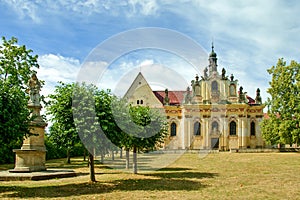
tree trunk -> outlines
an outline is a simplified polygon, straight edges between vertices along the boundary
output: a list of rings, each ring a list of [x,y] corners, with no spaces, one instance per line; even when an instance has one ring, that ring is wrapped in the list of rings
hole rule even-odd
[[[126,149],[126,169],[129,169],[129,163],[130,165],[129,156],[129,149]]]
[[[66,159],[67,164],[71,164],[70,157],[70,151],[71,150],[67,149],[67,161]]]
[[[120,159],[124,158],[123,157],[123,151],[121,147],[120,149]]]
[[[114,151],[113,150],[111,151],[112,157],[112,161],[114,161],[115,160],[114,155]]]
[[[86,150],[84,148],[83,153],[83,161],[86,161]]]
[[[102,165],[104,162],[104,150],[101,150],[101,157],[100,155],[101,159],[100,161]]]
[[[133,149],[133,173],[136,174],[137,174],[137,149],[135,146]]]
[[[95,176],[94,163],[94,157],[90,152],[89,154],[89,162],[90,176],[90,181],[92,182],[96,182]]]

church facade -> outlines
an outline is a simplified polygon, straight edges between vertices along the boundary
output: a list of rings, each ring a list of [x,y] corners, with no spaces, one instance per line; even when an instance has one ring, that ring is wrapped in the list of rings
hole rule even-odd
[[[216,149],[223,150],[253,148],[262,148],[264,145],[259,124],[263,117],[263,112],[264,106],[262,102],[259,89],[257,89],[255,99],[251,98],[244,92],[242,87],[238,87],[238,82],[232,74],[228,77],[224,68],[220,74],[217,69],[217,56],[212,45],[212,50],[209,56],[209,64],[204,71],[203,76],[196,75],[195,80],[191,80],[191,87],[188,87],[186,91],[168,91],[168,88],[164,91],[153,91],[142,74],[143,73],[139,73],[124,96],[130,104],[138,106],[148,106],[154,108],[160,108],[165,112],[169,125],[169,134],[164,143],[162,148],[169,149]]]

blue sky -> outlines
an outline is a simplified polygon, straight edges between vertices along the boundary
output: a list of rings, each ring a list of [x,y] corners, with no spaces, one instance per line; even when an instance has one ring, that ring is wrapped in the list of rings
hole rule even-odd
[[[256,87],[261,88],[263,100],[265,99],[270,77],[266,71],[282,57],[289,62],[293,60],[299,61],[300,27],[299,13],[300,7],[299,1],[262,0],[246,0],[242,1],[234,0],[212,0],[208,1],[200,0],[189,1],[185,0],[171,1],[147,0],[143,1],[133,0],[124,1],[98,0],[31,0],[0,0],[0,34],[8,39],[13,36],[19,38],[19,44],[24,44],[39,56],[39,61],[41,68],[38,73],[38,77],[46,81],[43,92],[46,94],[52,91],[56,81],[75,82],[81,66],[85,62],[92,51],[104,42],[118,34],[134,29],[146,27],[155,27],[173,30],[188,37],[198,43],[207,54],[211,51],[211,42],[214,41],[215,50],[218,55],[219,71],[224,67],[229,75],[233,73],[248,94],[254,98]],[[122,55],[111,63],[107,63],[108,68],[98,82],[101,87],[113,87],[122,85],[123,91],[128,85],[124,78],[128,76],[131,81],[139,71],[146,72],[145,77],[162,88],[167,85],[163,82],[158,84],[157,74],[153,73],[149,69],[160,66],[164,74],[172,74],[170,70],[174,72],[172,76],[167,76],[166,80],[174,81],[174,76],[183,76],[188,84],[205,66],[195,69],[185,60],[179,56],[157,50],[140,49]]]

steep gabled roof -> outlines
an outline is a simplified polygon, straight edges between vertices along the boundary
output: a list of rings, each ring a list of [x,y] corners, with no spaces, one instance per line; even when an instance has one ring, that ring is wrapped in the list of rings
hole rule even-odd
[[[161,107],[163,106],[163,103],[154,95],[152,90],[150,86],[140,71],[139,73],[129,88],[124,96],[130,103],[139,102],[142,100],[144,102],[140,104],[142,104],[146,106]]]
[[[145,86],[152,91],[148,83],[140,71],[139,73],[136,77],[127,91],[124,96],[125,97],[130,97],[136,90],[137,89],[142,86]]]

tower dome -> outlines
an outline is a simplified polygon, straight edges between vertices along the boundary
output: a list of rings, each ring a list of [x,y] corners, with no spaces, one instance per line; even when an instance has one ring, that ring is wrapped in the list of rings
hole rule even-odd
[[[209,56],[209,57],[213,57],[216,58],[217,56],[217,55],[214,51],[214,46],[212,42],[212,50]]]
[[[210,76],[213,72],[217,72],[217,55],[214,51],[214,46],[212,42],[212,50],[209,56],[209,68]]]

